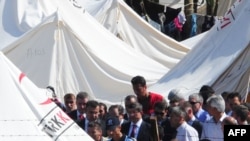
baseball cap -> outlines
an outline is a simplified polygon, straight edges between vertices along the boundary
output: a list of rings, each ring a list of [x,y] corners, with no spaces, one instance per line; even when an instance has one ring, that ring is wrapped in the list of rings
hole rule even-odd
[[[120,125],[120,122],[118,118],[116,117],[109,117],[108,119],[107,117],[106,124],[106,129],[109,130],[113,130],[118,126]]]

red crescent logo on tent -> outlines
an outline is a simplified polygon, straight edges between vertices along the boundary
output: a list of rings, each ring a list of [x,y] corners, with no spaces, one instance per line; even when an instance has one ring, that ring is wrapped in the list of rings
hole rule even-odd
[[[25,76],[24,72],[23,74],[22,72],[19,76],[19,82],[20,84],[22,80]]]
[[[52,101],[49,97],[47,100],[39,104],[44,105],[52,103]],[[20,84],[22,80],[25,76],[24,72],[23,74],[22,72],[19,76],[19,82]]]
[[[40,105],[44,105],[52,103],[52,101],[49,97],[47,100],[41,103],[40,104]]]

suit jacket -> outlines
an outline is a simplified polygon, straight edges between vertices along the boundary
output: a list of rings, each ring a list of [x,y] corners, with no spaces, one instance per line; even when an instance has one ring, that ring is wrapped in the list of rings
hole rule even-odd
[[[191,126],[197,130],[199,136],[199,140],[201,138],[202,128],[202,123],[198,120],[196,119]]]
[[[176,138],[177,132],[177,130],[175,128],[171,127],[170,121],[169,118],[166,118],[165,120],[161,122],[161,127],[162,127],[164,131],[162,132],[164,132],[163,139],[161,140],[166,141],[171,141],[171,140]]]
[[[77,120],[78,116],[77,118],[77,110],[74,110],[72,111],[68,113],[67,113],[69,117],[73,120]]]
[[[136,137],[137,141],[152,141],[151,128],[150,124],[144,121],[143,121],[139,129],[137,139]],[[131,121],[124,123],[122,125],[121,131],[122,133],[128,135],[129,137],[129,132]]]
[[[77,110],[74,110],[72,111],[68,113],[67,113],[69,117],[73,120],[80,126],[81,126],[79,122],[81,121],[79,119],[78,121]]]

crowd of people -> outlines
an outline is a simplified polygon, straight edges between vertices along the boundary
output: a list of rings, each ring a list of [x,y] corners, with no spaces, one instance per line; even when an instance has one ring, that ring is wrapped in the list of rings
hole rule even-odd
[[[90,136],[96,141],[224,141],[224,125],[248,125],[250,122],[250,103],[243,102],[240,93],[236,92],[224,92],[221,94],[216,94],[212,87],[204,85],[200,88],[199,92],[189,95],[188,99],[184,98],[184,93],[177,89],[172,89],[166,99],[160,94],[148,91],[146,81],[143,76],[136,76],[131,79],[131,84],[135,94],[127,95],[124,100],[124,106],[119,104],[110,105],[109,107],[104,103],[94,100],[89,99],[88,93],[82,91],[76,94],[68,93],[64,95],[64,106],[58,105]]]

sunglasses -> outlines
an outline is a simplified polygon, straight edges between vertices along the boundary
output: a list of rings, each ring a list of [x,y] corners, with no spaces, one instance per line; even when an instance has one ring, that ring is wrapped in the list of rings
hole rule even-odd
[[[188,102],[192,105],[196,105],[194,104],[198,103],[200,102]]]

